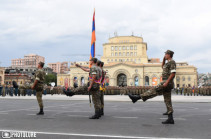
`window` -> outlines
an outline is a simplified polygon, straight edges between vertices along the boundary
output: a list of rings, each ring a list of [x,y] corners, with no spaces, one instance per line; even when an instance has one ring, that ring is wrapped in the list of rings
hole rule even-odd
[[[125,46],[124,47],[123,45],[122,50],[125,50]]]
[[[117,62],[117,59],[115,59],[115,62]]]
[[[137,52],[134,52],[134,56],[137,56]]]
[[[115,56],[118,56],[118,53],[116,51]]]
[[[129,52],[127,52],[127,56],[129,56]]]
[[[121,56],[121,52],[119,52],[119,56]]]
[[[118,51],[118,46],[115,46],[115,51]]]
[[[147,76],[145,76],[145,86],[148,86],[149,84],[149,77]]]
[[[182,80],[185,81],[185,77],[183,75]]]
[[[130,56],[133,56],[133,52],[132,53],[131,51]]]
[[[125,56],[125,52],[123,52],[123,56]]]
[[[137,45],[135,45],[134,48],[134,50],[137,50]]]
[[[189,81],[191,81],[191,77],[189,75],[188,80]]]
[[[130,50],[133,50],[133,46],[130,46]]]
[[[119,50],[121,51],[121,48],[123,47],[119,46]]]
[[[107,59],[108,62],[111,60]]]
[[[178,77],[180,76],[176,77],[176,81],[179,82],[180,81],[180,77]]]
[[[112,52],[114,49],[114,47],[112,45],[111,48]]]
[[[114,56],[114,53],[111,53],[111,56]]]
[[[131,47],[127,46],[127,50],[130,50],[130,48]]]

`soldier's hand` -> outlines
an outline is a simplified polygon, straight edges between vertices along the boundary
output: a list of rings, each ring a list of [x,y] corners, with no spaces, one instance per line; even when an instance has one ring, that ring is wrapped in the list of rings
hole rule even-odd
[[[79,67],[79,64],[75,64],[76,67]]]
[[[168,83],[166,81],[163,85],[163,87],[167,87],[168,85]]]
[[[31,89],[34,90],[34,88],[36,87],[32,86]]]
[[[91,89],[91,86],[88,87],[88,93]]]

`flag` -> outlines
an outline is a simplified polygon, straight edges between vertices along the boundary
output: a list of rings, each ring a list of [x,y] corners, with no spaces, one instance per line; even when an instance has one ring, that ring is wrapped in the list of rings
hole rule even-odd
[[[94,12],[93,16],[92,29],[92,33],[91,44],[91,48],[90,59],[94,57],[95,57],[95,43],[96,39],[95,32],[95,9]],[[91,65],[88,66],[91,67]]]

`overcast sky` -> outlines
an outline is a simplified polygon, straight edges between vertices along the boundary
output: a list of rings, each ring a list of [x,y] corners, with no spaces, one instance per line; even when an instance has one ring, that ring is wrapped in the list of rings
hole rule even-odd
[[[148,58],[162,58],[165,50],[170,49],[175,52],[174,60],[179,61],[185,61],[197,67],[199,72],[211,72],[211,13],[211,0],[0,0],[0,66],[11,66],[11,59],[20,58],[27,54],[33,53],[46,57],[46,63],[62,61],[83,61],[88,60],[90,52],[91,38],[91,28],[94,6],[96,10],[96,52],[99,58],[103,54],[102,44],[108,41],[109,36],[112,37],[116,31],[119,36],[127,35],[131,35],[134,31],[134,35],[143,37],[144,41],[148,44]]]

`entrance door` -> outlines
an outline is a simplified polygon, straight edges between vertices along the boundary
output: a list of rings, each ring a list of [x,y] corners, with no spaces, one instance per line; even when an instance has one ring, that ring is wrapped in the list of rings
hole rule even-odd
[[[127,76],[124,74],[119,74],[117,77],[117,85],[122,87],[127,86]]]

